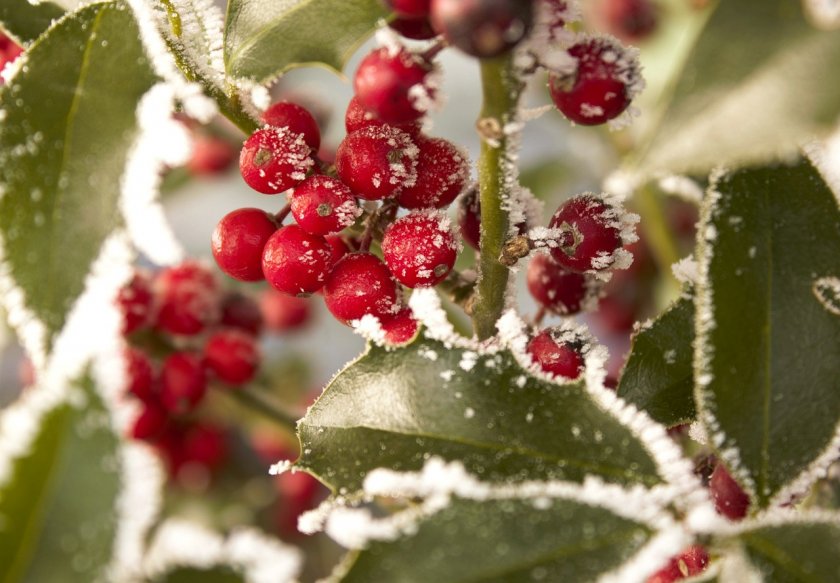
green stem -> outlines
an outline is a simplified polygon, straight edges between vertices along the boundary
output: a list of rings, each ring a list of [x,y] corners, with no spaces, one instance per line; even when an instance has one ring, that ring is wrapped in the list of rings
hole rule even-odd
[[[637,191],[635,197],[637,208],[641,218],[640,224],[655,260],[666,281],[669,289],[669,295],[676,295],[679,291],[679,285],[672,272],[671,266],[681,259],[678,247],[670,229],[662,205],[661,198],[649,183]]]
[[[269,399],[253,390],[248,389],[244,390],[231,390],[226,392],[241,404],[256,412],[261,414],[294,433],[296,429],[298,419],[274,403]]]
[[[479,128],[482,135],[481,151],[478,168],[481,214],[481,249],[479,259],[480,278],[477,287],[476,299],[473,308],[473,320],[478,338],[483,340],[492,337],[496,331],[496,323],[504,310],[509,271],[499,260],[508,230],[508,213],[502,209],[502,202],[509,193],[510,184],[505,184],[506,168],[511,162],[508,158],[509,139],[502,131],[506,123],[512,120],[523,87],[513,72],[510,56],[482,61],[481,74],[484,99],[479,122]]]

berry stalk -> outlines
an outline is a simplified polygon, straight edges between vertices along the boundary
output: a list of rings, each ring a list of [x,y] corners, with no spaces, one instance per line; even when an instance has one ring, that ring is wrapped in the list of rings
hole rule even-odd
[[[510,197],[513,183],[507,180],[510,162],[508,151],[510,138],[504,132],[505,125],[513,120],[523,85],[513,70],[512,57],[508,55],[497,59],[482,60],[481,73],[484,100],[478,124],[482,141],[478,170],[480,189],[481,227],[481,245],[479,261],[479,279],[472,314],[475,330],[479,339],[487,339],[495,334],[497,321],[505,308],[509,269],[500,262],[503,245],[508,236],[509,222],[508,212],[503,207],[503,201]]]

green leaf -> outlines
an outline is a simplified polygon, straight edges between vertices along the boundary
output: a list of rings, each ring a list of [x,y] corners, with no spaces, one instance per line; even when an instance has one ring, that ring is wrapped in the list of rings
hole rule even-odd
[[[16,283],[22,288],[26,305],[44,322],[51,337],[63,327],[69,308],[83,290],[86,275],[104,240],[120,222],[118,201],[125,162],[137,133],[135,114],[138,101],[154,82],[131,12],[113,2],[91,5],[69,16],[30,47],[27,64],[0,92],[0,108],[6,114],[0,128],[0,187],[4,193],[0,205],[0,231],[5,242],[5,259]]]
[[[225,34],[225,61],[228,74],[233,77],[253,79],[262,83],[271,81],[292,67],[311,64],[321,64],[340,72],[352,53],[372,31],[377,21],[389,14],[381,0],[290,0],[279,2],[261,0],[230,0],[228,10]]]
[[[806,516],[796,518],[796,522],[753,528],[743,533],[738,537],[744,545],[751,561],[764,577],[765,583],[832,583],[840,580],[840,563],[837,559],[840,548],[840,516],[834,515],[817,516],[812,521]]]
[[[31,451],[12,461],[10,480],[0,486],[0,579],[5,583],[28,581],[88,582],[102,579],[111,556],[116,527],[114,512],[120,485],[117,456],[118,439],[111,428],[108,413],[90,381],[72,389],[79,392],[73,400],[76,406],[65,402],[43,415]]]
[[[655,321],[634,335],[630,354],[621,376],[618,393],[622,398],[644,410],[655,420],[668,426],[672,426],[693,420],[696,415],[693,392],[694,385],[693,374],[694,308],[693,297],[686,295],[681,298]]]
[[[833,129],[840,111],[840,80],[835,73],[840,69],[840,35],[819,30],[806,21],[801,3],[787,0],[741,0],[737,2],[720,1],[699,38],[670,94],[662,100],[661,110],[647,113],[655,120],[641,155],[634,163],[646,175],[658,171],[683,172],[704,172],[719,164],[741,165],[760,162],[795,153],[804,139]]]
[[[419,339],[406,348],[391,351],[371,346],[365,354],[338,374],[298,426],[303,454],[298,464],[338,490],[357,490],[368,471],[381,466],[398,471],[418,470],[430,455],[463,462],[469,471],[486,480],[524,480],[559,479],[580,482],[587,474],[597,475],[610,482],[652,485],[661,482],[654,460],[639,439],[593,401],[580,382],[562,386],[536,379],[523,370],[508,351],[494,356],[482,356],[432,340]],[[461,366],[475,356],[475,366],[468,370]]]
[[[759,506],[767,506],[773,496],[804,472],[828,448],[840,421],[840,393],[836,379],[840,378],[840,319],[827,310],[811,290],[815,280],[840,273],[840,213],[837,201],[812,164],[802,161],[794,165],[741,170],[726,176],[711,186],[700,227],[701,239],[698,257],[701,273],[709,275],[698,284],[697,374],[697,398],[701,416],[715,444],[751,488]]]
[[[0,5],[0,27],[20,44],[32,42],[46,30],[53,22],[63,16],[64,10],[54,3],[47,1],[34,4],[27,0],[4,0]]]
[[[346,583],[381,581],[454,583],[467,581],[477,582],[561,581],[565,583],[582,583],[596,580],[599,575],[618,567],[633,555],[650,538],[651,532],[646,526],[618,516],[608,510],[558,498],[539,505],[533,500],[502,500],[480,501],[454,499],[448,507],[422,522],[415,533],[393,542],[374,542],[368,549],[357,554],[342,581]]]

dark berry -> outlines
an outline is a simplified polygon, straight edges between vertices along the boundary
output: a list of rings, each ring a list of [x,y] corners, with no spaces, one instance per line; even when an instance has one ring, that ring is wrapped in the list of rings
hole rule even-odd
[[[309,110],[295,103],[284,101],[273,103],[262,115],[262,122],[275,128],[288,128],[292,135],[302,135],[305,142],[315,153],[319,150],[321,142],[320,130],[316,120]]]
[[[608,31],[619,38],[628,42],[639,42],[650,36],[655,30],[658,23],[658,6],[651,0],[603,0],[601,4],[602,16]]]
[[[308,233],[296,225],[288,225],[275,232],[265,245],[262,262],[265,279],[277,290],[292,295],[307,295],[315,292],[322,287],[332,266],[332,246],[322,237]]]
[[[722,515],[733,521],[741,520],[746,516],[750,503],[749,496],[733,478],[722,464],[718,463],[711,476],[709,486],[716,510]]]
[[[464,189],[470,178],[470,164],[467,155],[450,142],[439,138],[417,138],[415,142],[419,150],[417,168],[417,177],[413,186],[406,187],[397,195],[400,206],[410,209],[433,208],[443,208],[449,206]]]
[[[672,558],[667,566],[648,578],[647,583],[673,583],[702,573],[706,568],[709,562],[709,556],[707,551],[704,547],[697,545],[689,547],[676,557]]]
[[[259,305],[250,297],[244,294],[237,292],[229,292],[224,297],[221,303],[221,318],[220,322],[222,326],[240,329],[254,335],[258,335],[262,331],[263,325],[263,318]]]
[[[312,308],[309,299],[300,298],[281,293],[273,289],[265,289],[260,297],[260,307],[267,329],[276,333],[284,333],[299,329],[305,326],[311,320]]]
[[[126,388],[128,393],[132,394],[143,401],[149,401],[154,397],[153,384],[154,376],[154,372],[151,360],[142,350],[132,347],[127,347],[124,352],[126,379]]]
[[[360,104],[383,122],[390,125],[403,124],[417,120],[425,114],[435,94],[435,87],[430,83],[429,76],[433,69],[430,63],[404,49],[393,51],[388,48],[381,48],[373,51],[361,62],[354,78],[354,92]]]
[[[262,263],[262,254],[266,243],[277,229],[277,223],[272,215],[260,209],[254,208],[243,208],[228,213],[216,226],[211,239],[211,249],[217,264],[222,271],[234,279],[251,282],[263,280]]]
[[[550,75],[549,84],[552,99],[559,110],[571,121],[583,125],[599,125],[617,117],[626,110],[637,93],[641,90],[643,83],[637,58],[634,53],[609,37],[584,39],[567,50],[576,62],[575,70],[570,72],[555,72]]]
[[[552,257],[561,265],[576,272],[601,271],[621,265],[614,265],[617,257],[616,253],[622,246],[623,209],[594,194],[588,193],[574,197],[562,204],[552,217],[548,227],[557,230],[557,237],[550,249]]]
[[[408,343],[416,336],[419,329],[419,324],[414,317],[410,308],[404,307],[395,315],[381,321],[381,327],[385,334],[385,342],[390,345],[402,345]]]
[[[157,402],[149,401],[142,403],[139,413],[130,429],[130,436],[134,439],[139,440],[150,441],[162,435],[167,427],[169,420],[168,412]]]
[[[260,361],[260,354],[254,337],[242,331],[234,329],[216,331],[207,341],[204,348],[204,362],[208,370],[225,383],[236,386],[245,384],[253,379]]]
[[[577,379],[584,370],[584,363],[581,340],[572,332],[555,329],[545,329],[531,339],[527,346],[527,351],[541,370],[551,375],[568,379]]]
[[[469,190],[466,194],[459,199],[458,212],[458,222],[462,237],[470,246],[477,250],[480,249],[480,230],[481,222],[480,199],[477,187]]]
[[[414,40],[427,40],[435,38],[438,34],[431,25],[430,21],[426,18],[404,18],[399,16],[388,22],[389,27],[402,36]]]
[[[302,134],[296,134],[286,128],[271,127],[258,130],[248,138],[244,144],[240,156],[240,170],[246,183],[256,191],[266,194],[275,194],[283,192],[303,181],[314,162],[310,155],[311,149],[306,143]]]
[[[386,4],[399,16],[406,18],[423,18],[429,16],[430,4],[430,0],[386,0]]]
[[[440,33],[452,45],[466,53],[479,58],[488,58],[497,56],[511,49],[525,37],[531,28],[533,17],[533,1],[513,0],[431,0],[430,18],[433,28]]]
[[[404,187],[415,185],[418,149],[409,135],[401,130],[387,126],[370,126],[361,129],[347,136],[339,145],[336,158],[336,169],[342,181],[360,197],[369,200],[379,200],[394,194]]]
[[[220,294],[217,283],[212,273],[200,263],[190,261],[177,266],[164,269],[157,276],[154,282],[154,287],[159,304],[155,326],[159,329],[172,334],[189,336],[200,333],[208,326],[218,322],[220,315]]]
[[[189,412],[199,403],[204,396],[207,388],[207,382],[202,360],[198,355],[187,352],[175,352],[165,359],[162,367],[161,378],[161,402],[168,411],[178,414]]]
[[[548,255],[540,253],[534,256],[529,264],[527,272],[527,287],[532,296],[543,306],[551,312],[561,315],[574,315],[583,309],[596,298],[600,287],[599,283],[586,275],[570,271],[558,264]]]
[[[352,225],[362,213],[351,190],[339,180],[328,176],[318,175],[313,175],[295,188],[290,198],[291,211],[298,225],[303,229],[311,234],[318,235],[325,235],[338,232]]]
[[[395,221],[386,229],[382,242],[382,249],[385,261],[390,271],[399,282],[410,288],[421,286],[434,286],[445,278],[453,267],[458,251],[458,247],[449,218],[441,212],[426,211],[412,213]]]
[[[144,272],[136,271],[129,282],[118,292],[117,302],[123,317],[122,334],[128,335],[151,324],[154,318],[154,297],[150,277]]]
[[[359,102],[358,98],[354,96],[349,103],[345,115],[345,128],[348,135],[356,131],[367,127],[384,125],[384,122],[377,118],[374,114],[370,112]],[[405,132],[413,137],[419,134],[422,128],[422,124],[418,121],[405,124],[399,124],[394,127]]]
[[[324,286],[324,298],[326,306],[336,319],[346,324],[369,314],[382,318],[392,317],[398,310],[398,294],[397,285],[386,265],[374,255],[367,253],[354,253],[347,255],[335,265]]]
[[[222,173],[228,169],[236,159],[236,153],[234,147],[226,140],[216,136],[199,134],[194,137],[192,155],[186,167],[194,174],[200,176],[212,176]]]

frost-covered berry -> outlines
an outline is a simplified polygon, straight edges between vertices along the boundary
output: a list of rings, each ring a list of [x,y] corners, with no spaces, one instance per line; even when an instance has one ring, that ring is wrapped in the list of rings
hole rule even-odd
[[[151,324],[154,318],[154,297],[151,279],[148,274],[142,271],[135,271],[131,279],[118,293],[116,301],[122,315],[123,321],[121,330],[123,335],[128,335]]]
[[[332,266],[332,248],[323,237],[309,234],[297,225],[288,225],[278,230],[267,242],[263,254],[263,272],[267,281],[276,289],[290,295],[307,295],[315,292],[322,287]]]
[[[395,194],[401,189],[416,184],[418,148],[408,134],[395,128],[383,125],[365,127],[347,136],[340,144],[336,156],[336,169],[342,181],[359,196],[367,200],[379,200]]]
[[[388,26],[402,36],[414,40],[427,40],[435,38],[438,34],[434,29],[427,18],[404,18],[398,16],[388,22]]]
[[[263,279],[262,264],[262,255],[266,242],[277,229],[277,224],[272,215],[260,209],[254,208],[244,208],[230,212],[219,221],[211,237],[211,249],[215,260],[220,269],[229,276],[240,281],[259,281]]]
[[[234,329],[217,331],[207,340],[203,352],[206,369],[226,384],[237,386],[242,385],[253,379],[260,361],[260,354],[254,337],[242,331]]]
[[[699,545],[694,545],[689,547],[677,556],[671,559],[668,565],[648,578],[647,583],[674,583],[692,576],[701,574],[706,568],[709,562],[709,558],[708,551],[703,547]]]
[[[454,265],[459,250],[450,219],[440,211],[421,211],[412,213],[397,220],[386,229],[382,242],[382,249],[385,261],[391,272],[398,281],[409,288],[436,285],[446,277]]]
[[[387,266],[375,256],[369,253],[353,253],[346,256],[336,264],[326,281],[323,291],[326,306],[336,319],[346,324],[359,319],[368,314],[383,318],[391,317],[397,313],[399,304],[397,284]]]
[[[197,355],[189,352],[175,352],[164,360],[161,373],[160,401],[167,411],[177,414],[182,414],[191,411],[204,397],[207,387],[207,379],[201,358]]]
[[[429,76],[434,69],[430,63],[420,56],[403,49],[393,51],[385,47],[373,51],[361,62],[354,78],[354,92],[361,105],[385,123],[392,125],[408,123],[419,119],[425,114],[434,98],[435,88]]]
[[[220,294],[216,279],[208,269],[198,262],[189,261],[177,266],[167,268],[158,273],[153,285],[159,304],[155,324],[157,329],[171,334],[189,336],[199,334],[208,326],[218,322],[220,315]]]
[[[291,211],[298,225],[303,229],[311,234],[318,235],[325,235],[338,232],[352,225],[362,213],[351,190],[339,180],[328,176],[320,175],[313,175],[296,187],[290,197]]]
[[[419,329],[419,324],[413,315],[412,311],[409,307],[405,307],[392,317],[383,319],[380,323],[382,329],[385,334],[384,338],[385,343],[393,346],[405,344],[409,342],[416,336]]]
[[[451,44],[467,54],[480,58],[487,58],[497,56],[512,48],[527,35],[532,25],[533,17],[533,2],[529,0],[432,0],[430,14],[431,25]]]
[[[428,17],[430,6],[430,0],[385,0],[387,6],[398,15],[404,18],[421,18]]]
[[[346,241],[339,235],[327,235],[326,240],[331,249],[331,260],[332,264],[335,264],[342,258],[351,251],[351,250]]]
[[[385,125],[383,121],[378,118],[364,107],[355,95],[349,102],[345,115],[345,127],[347,134],[351,134],[360,129],[373,126],[380,126]],[[396,128],[405,132],[412,137],[416,136],[421,132],[422,124],[419,120],[403,124],[391,125]]]
[[[154,396],[153,384],[154,376],[154,372],[151,360],[147,354],[141,350],[133,347],[127,347],[124,352],[125,369],[126,377],[126,391],[143,401],[150,401]]]
[[[226,140],[217,136],[200,134],[195,136],[193,143],[193,149],[190,159],[187,164],[187,169],[196,176],[212,176],[222,173],[228,169],[237,157],[234,147]]]
[[[623,244],[635,241],[634,225],[638,217],[626,213],[621,205],[606,197],[587,192],[568,200],[561,205],[551,218],[549,228],[553,230],[553,239],[549,242],[550,252],[555,261],[568,269],[578,272],[598,272],[613,268],[627,268],[633,258],[621,248]]]
[[[650,36],[656,29],[659,17],[659,7],[653,0],[603,0],[600,5],[602,14],[600,15],[610,33],[627,42],[638,42]]]
[[[159,403],[152,401],[145,401],[142,405],[138,415],[131,426],[129,432],[131,438],[138,440],[151,441],[163,434],[169,423],[169,413]]]
[[[741,520],[746,516],[750,503],[749,497],[721,463],[718,463],[711,475],[709,486],[716,510],[722,515],[733,521]]]
[[[561,315],[574,315],[586,308],[593,307],[596,302],[600,288],[600,282],[586,275],[570,271],[557,263],[548,255],[540,253],[534,256],[528,265],[527,276],[527,287],[532,296],[543,306],[551,312]]]
[[[292,135],[302,135],[306,144],[316,153],[320,147],[321,141],[320,130],[317,121],[308,109],[295,103],[287,101],[281,101],[273,104],[262,113],[262,122],[276,128],[287,128]]]
[[[551,375],[568,379],[577,379],[584,370],[584,361],[583,352],[584,342],[576,332],[559,328],[551,328],[542,331],[531,339],[526,347],[528,353],[541,370]]]
[[[301,298],[278,292],[273,289],[265,289],[260,296],[260,307],[267,329],[272,332],[279,333],[285,333],[302,328],[310,321],[312,309],[309,299]]]
[[[221,304],[221,315],[220,324],[223,326],[243,330],[254,335],[258,335],[261,331],[264,323],[259,306],[252,298],[244,294],[237,292],[229,292],[223,298]]]
[[[446,139],[418,137],[415,141],[418,151],[417,177],[413,186],[406,187],[397,195],[400,206],[408,209],[441,208],[449,206],[467,185],[470,175],[470,164],[467,154]]]
[[[314,162],[310,155],[311,151],[302,134],[296,134],[287,128],[268,127],[256,131],[244,143],[240,156],[240,170],[244,180],[252,189],[265,194],[275,194],[283,192],[303,181]]]
[[[557,108],[572,122],[583,125],[599,125],[616,118],[628,108],[631,102],[644,86],[636,51],[623,46],[611,37],[591,37],[574,45],[567,51],[576,63],[573,71],[554,72],[550,75],[549,84],[551,96]]]

